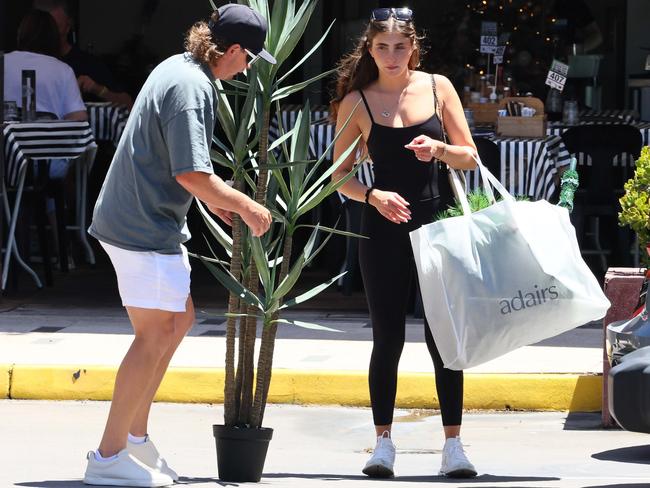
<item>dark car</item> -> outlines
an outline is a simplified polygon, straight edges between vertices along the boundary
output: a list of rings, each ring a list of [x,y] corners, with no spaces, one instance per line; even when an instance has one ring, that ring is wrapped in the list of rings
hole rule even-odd
[[[636,314],[630,319],[617,321],[607,325],[606,332],[606,346],[609,361],[612,367],[609,371],[608,386],[608,396],[609,410],[620,426],[627,430],[637,432],[650,433],[650,314],[646,282],[643,287]]]
[[[640,304],[640,312],[629,319],[613,322],[607,325],[606,330],[606,349],[609,361],[611,366],[616,366],[620,361],[623,356],[639,349],[650,345],[650,305],[647,301],[648,296],[646,292],[647,288],[647,282],[646,280],[641,291]]]

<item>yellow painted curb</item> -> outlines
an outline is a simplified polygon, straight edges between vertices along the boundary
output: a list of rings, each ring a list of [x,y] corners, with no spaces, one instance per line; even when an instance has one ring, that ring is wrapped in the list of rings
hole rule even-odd
[[[601,376],[570,374],[465,374],[464,404],[466,409],[599,411],[601,404]],[[94,400],[109,400],[111,396],[117,368],[96,366],[17,366],[13,368],[10,387],[12,398],[71,400],[89,399]],[[275,370],[268,398],[270,403],[370,406],[366,372],[313,371]],[[158,401],[191,403],[223,403],[224,370],[220,368],[173,368],[168,371],[156,398]],[[406,373],[400,375],[396,405],[402,408],[439,408],[433,375],[424,373]]]
[[[15,399],[79,400],[83,399],[96,400],[111,400],[117,368],[112,366],[108,367],[100,366],[84,367],[58,365],[54,366],[42,365],[14,365],[11,380],[11,397]]]
[[[12,365],[8,364],[0,364],[0,398],[5,399],[10,397],[10,382],[12,367]]]

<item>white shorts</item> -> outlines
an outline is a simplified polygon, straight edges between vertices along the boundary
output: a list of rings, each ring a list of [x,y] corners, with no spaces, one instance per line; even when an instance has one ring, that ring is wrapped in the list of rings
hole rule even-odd
[[[127,250],[99,241],[109,257],[117,274],[118,287],[123,306],[128,306],[177,312],[186,312],[186,303],[190,293],[190,267],[187,249],[181,245],[182,254],[162,254],[154,252],[142,252]]]

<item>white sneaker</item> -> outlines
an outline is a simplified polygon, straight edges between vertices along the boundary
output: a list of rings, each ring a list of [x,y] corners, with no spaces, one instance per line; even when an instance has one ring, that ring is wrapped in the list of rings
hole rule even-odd
[[[174,481],[178,481],[179,478],[177,473],[169,467],[165,459],[161,457],[155,446],[147,434],[144,442],[139,444],[127,442],[127,451],[138,460],[153,469],[169,476]]]
[[[366,464],[362,472],[372,478],[390,478],[394,476],[394,472],[393,467],[395,459],[395,447],[390,437],[390,431],[385,431],[381,436],[377,437],[377,442],[373,454]]]
[[[477,475],[476,469],[468,459],[465,453],[460,437],[447,438],[443,448],[441,468],[438,474],[453,478],[469,478]]]
[[[130,454],[126,449],[124,449],[117,454],[117,458],[110,461],[101,462],[96,460],[94,451],[90,451],[87,456],[88,464],[83,481],[85,484],[105,486],[150,487],[160,487],[172,485],[173,481],[171,477],[167,475],[154,470],[143,464]]]

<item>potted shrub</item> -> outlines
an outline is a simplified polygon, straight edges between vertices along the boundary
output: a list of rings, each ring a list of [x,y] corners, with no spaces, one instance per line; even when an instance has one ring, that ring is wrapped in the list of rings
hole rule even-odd
[[[274,112],[279,115],[280,100],[333,73],[334,69],[292,86],[283,86],[283,82],[321,45],[332,25],[302,59],[278,77],[279,71],[301,38],[318,0],[304,0],[298,8],[294,0],[274,0],[272,8],[266,0],[239,0],[267,16],[268,28],[266,47],[277,60],[276,66],[260,62],[247,72],[245,81],[218,82],[219,98],[218,116],[226,140],[215,140],[212,155],[215,162],[229,169],[236,188],[254,195],[255,200],[271,209],[275,221],[271,230],[261,239],[250,235],[238,216],[234,217],[231,235],[197,202],[212,238],[227,251],[231,262],[223,263],[215,256],[198,256],[222,285],[230,291],[227,317],[224,404],[224,424],[212,426],[217,446],[219,477],[225,481],[259,481],[272,429],[262,427],[271,378],[274,343],[278,324],[290,324],[307,328],[331,330],[319,325],[282,319],[281,311],[311,298],[335,282],[341,275],[335,277],[305,293],[287,300],[303,269],[325,245],[332,233],[351,234],[318,225],[311,226],[301,225],[298,219],[318,205],[353,176],[354,172],[337,183],[330,182],[330,176],[356,146],[356,141],[333,165],[325,164],[325,154],[316,161],[309,160],[310,108],[307,103],[300,112],[294,126],[286,131],[280,126],[281,136],[269,145],[269,125]],[[293,234],[301,227],[313,227],[307,243],[292,263]],[[259,321],[263,325],[257,369],[253,363]],[[324,232],[329,235],[317,246],[319,235]]]
[[[650,216],[650,146],[643,147],[640,157],[636,163],[634,177],[627,181],[624,186],[625,192],[624,196],[619,200],[622,210],[618,213],[619,225],[623,226],[628,225],[636,233],[638,245],[641,249],[641,263],[646,267],[650,267],[650,260],[649,256],[650,252],[650,224],[649,220]]]

